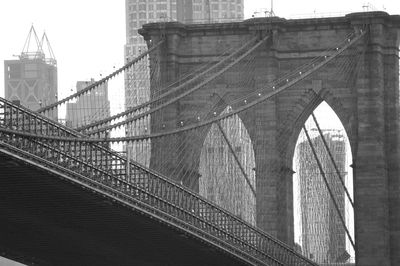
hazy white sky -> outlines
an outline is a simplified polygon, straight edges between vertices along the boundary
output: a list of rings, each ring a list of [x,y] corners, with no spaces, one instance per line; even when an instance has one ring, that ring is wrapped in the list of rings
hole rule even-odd
[[[101,74],[111,73],[113,65],[117,67],[123,65],[123,48],[125,41],[125,0],[70,0],[66,1],[44,0],[0,0],[0,32],[1,36],[0,49],[0,61],[16,58],[12,56],[21,53],[24,44],[31,25],[35,27],[39,37],[46,31],[58,63],[58,86],[60,96],[65,95],[71,88],[75,88],[76,81],[93,78],[99,79]],[[319,13],[345,13],[362,10],[362,6],[366,3],[361,0],[346,1],[342,0],[331,1],[315,0],[274,0],[274,10],[276,15],[282,17],[288,17],[308,15],[312,16],[314,12]],[[391,14],[400,14],[400,1],[394,0],[388,0],[378,1],[369,1],[377,9],[385,9]],[[245,0],[245,17],[250,18],[254,11],[264,8],[270,8],[270,0]],[[0,96],[4,96],[4,64],[0,63]]]

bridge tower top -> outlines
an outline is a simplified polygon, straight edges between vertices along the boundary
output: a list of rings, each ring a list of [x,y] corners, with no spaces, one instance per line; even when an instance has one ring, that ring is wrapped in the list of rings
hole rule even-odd
[[[343,124],[350,141],[353,156],[355,192],[354,190],[356,254],[359,265],[398,265],[400,261],[400,251],[398,245],[400,238],[400,171],[398,166],[400,161],[399,84],[399,62],[400,16],[378,11],[353,13],[340,17],[322,18],[288,19],[277,17],[254,18],[239,22],[189,25],[176,22],[145,24],[140,32],[149,43],[164,37],[165,41],[158,49],[165,82],[170,82],[186,71],[216,58],[225,49],[239,47],[254,37],[262,38],[266,35],[272,36],[255,51],[255,66],[248,75],[252,85],[238,86],[237,73],[226,73],[227,77],[218,80],[219,84],[209,90],[210,95],[220,88],[217,95],[244,95],[260,88],[270,89],[267,85],[299,66],[306,65],[313,59],[339,47],[334,45],[348,41],[349,35],[363,36],[362,41],[356,43],[337,58],[340,63],[352,54],[359,58],[356,70],[348,83],[332,74],[347,72],[334,63],[323,69],[294,89],[278,95],[275,99],[259,105],[254,113],[247,114],[243,120],[253,143],[268,143],[268,147],[256,147],[257,226],[290,244],[293,242],[293,218],[291,198],[292,184],[292,173],[275,174],[280,169],[290,169],[297,137],[303,124],[317,104],[324,100],[331,106]],[[195,106],[188,101],[180,105],[193,111],[198,106],[205,106],[200,100],[208,92],[204,89],[193,97],[197,101]],[[172,113],[185,117],[190,115],[185,110],[176,108]]]
[[[357,26],[369,24],[384,24],[389,27],[393,28],[400,29],[400,15],[390,15],[386,12],[380,11],[375,11],[371,12],[364,12],[350,13],[344,16],[340,17],[310,18],[294,19],[287,19],[279,17],[257,17],[238,22],[203,24],[185,24],[178,22],[161,22],[145,24],[139,31],[147,41],[161,35],[169,35],[174,33],[188,37],[202,34],[206,35],[221,34],[219,35],[246,34],[250,31],[265,30],[273,29],[282,31],[291,30],[297,30],[301,29],[308,30],[337,29],[352,26]]]

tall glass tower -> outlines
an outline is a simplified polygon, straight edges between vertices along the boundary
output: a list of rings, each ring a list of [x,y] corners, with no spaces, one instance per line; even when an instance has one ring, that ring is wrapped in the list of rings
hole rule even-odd
[[[295,163],[299,180],[301,224],[301,246],[303,254],[318,263],[342,263],[343,258],[346,257],[346,236],[345,231],[333,202],[315,159],[310,146],[306,139],[302,138],[296,148]],[[339,180],[333,165],[324,145],[322,139],[315,130],[310,130],[311,140],[325,173],[326,179],[339,210],[342,217],[346,217],[345,204],[345,192]],[[333,156],[345,184],[347,179],[346,162],[346,146],[344,132],[340,130],[323,130],[324,138]]]

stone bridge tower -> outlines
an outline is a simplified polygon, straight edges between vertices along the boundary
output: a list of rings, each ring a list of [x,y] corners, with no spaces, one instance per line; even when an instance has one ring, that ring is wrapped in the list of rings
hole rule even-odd
[[[182,73],[217,56],[221,52],[220,47],[227,46],[237,47],[253,36],[271,34],[272,38],[256,50],[257,56],[251,85],[244,87],[235,87],[235,74],[229,73],[218,79],[216,86],[195,92],[190,101],[184,99],[171,106],[161,120],[154,117],[154,124],[163,123],[170,127],[176,126],[179,121],[187,119],[215,95],[229,102],[230,97],[243,96],[261,87],[325,51],[335,43],[345,40],[349,33],[362,29],[368,31],[362,41],[350,49],[363,50],[353,82],[345,82],[330,73],[337,73],[335,63],[323,68],[316,74],[240,116],[250,135],[254,148],[256,161],[257,213],[257,226],[289,244],[293,244],[293,213],[292,162],[296,141],[303,124],[319,103],[326,101],[338,115],[349,137],[353,156],[356,254],[357,265],[400,265],[400,165],[399,96],[399,41],[400,17],[381,12],[349,14],[343,17],[290,20],[278,18],[257,18],[235,23],[196,25],[186,25],[178,23],[146,24],[141,32],[147,41],[156,42],[165,35],[166,41],[159,49],[158,54],[161,58],[161,81],[167,82],[175,79]],[[174,145],[180,140],[174,139],[167,142],[153,142],[153,147]],[[173,167],[175,161],[172,155],[168,155],[169,164]],[[160,158],[152,157],[153,165]]]

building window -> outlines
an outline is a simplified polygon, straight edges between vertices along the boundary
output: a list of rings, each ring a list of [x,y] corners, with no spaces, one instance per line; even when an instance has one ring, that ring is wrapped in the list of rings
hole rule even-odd
[[[20,79],[21,77],[21,66],[18,64],[14,64],[16,65],[9,65],[8,68],[8,73],[9,71],[8,75],[10,79]]]
[[[167,10],[167,5],[165,4],[157,4],[157,10],[161,11],[162,10]]]
[[[38,77],[38,73],[35,71],[26,71],[25,74],[25,78],[29,78],[36,79]]]
[[[139,7],[139,11],[146,11],[146,4],[140,4]]]
[[[37,69],[38,69],[36,64],[25,64],[25,70],[28,71],[37,71]]]
[[[26,64],[25,67],[25,78],[37,78],[38,76],[37,69],[37,65],[35,64]]]
[[[194,13],[193,17],[194,17],[195,20],[200,20],[204,17],[202,17],[202,13]]]
[[[166,18],[166,16],[167,18],[166,13],[162,12],[158,12],[157,14],[157,18],[161,19],[159,18],[163,19],[161,18]]]
[[[177,16],[176,11],[172,11],[171,14],[172,18],[176,20],[177,18]]]

